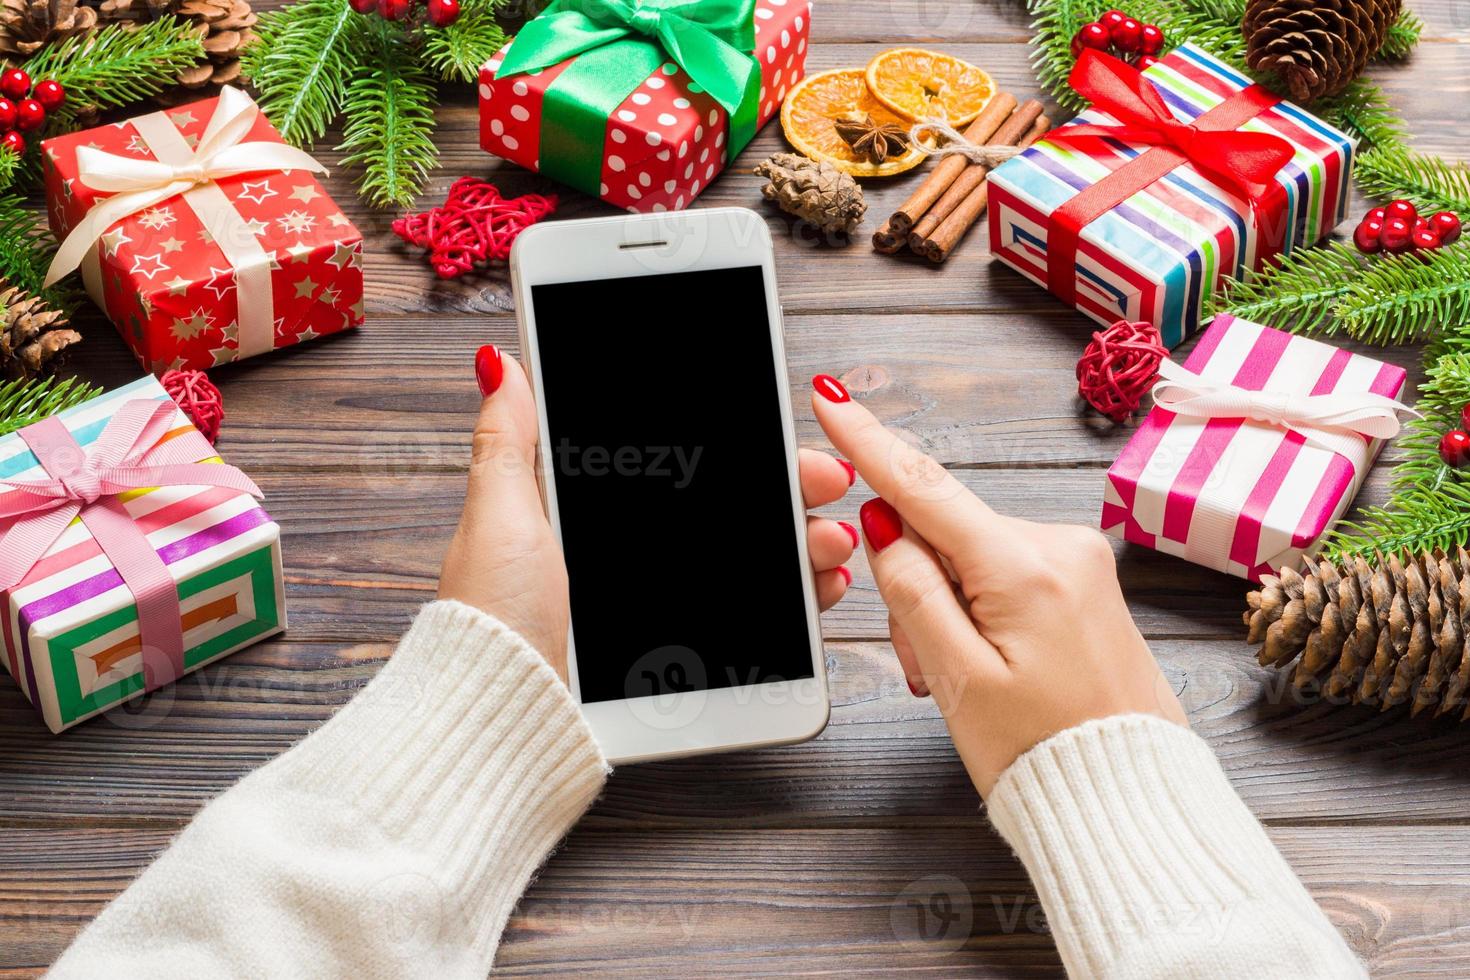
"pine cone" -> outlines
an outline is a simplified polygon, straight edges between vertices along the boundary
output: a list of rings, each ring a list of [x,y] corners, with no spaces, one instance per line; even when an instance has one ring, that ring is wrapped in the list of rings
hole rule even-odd
[[[1247,43],[1247,62],[1252,69],[1276,71],[1296,102],[1305,104],[1342,91],[1358,75],[1382,45],[1388,31],[1400,14],[1403,0],[1247,0],[1242,29]]]
[[[16,287],[0,289],[0,341],[0,375],[23,378],[32,377],[56,366],[53,362],[64,350],[82,339],[80,334],[69,328],[67,319],[61,311],[48,308],[40,297],[28,294]]]
[[[825,162],[820,162],[792,153],[778,153],[754,167],[754,174],[768,178],[769,183],[762,186],[763,198],[774,202],[783,210],[815,225],[825,232],[851,233],[861,221],[866,209],[861,189],[853,178]]]
[[[1295,662],[1293,688],[1303,694],[1319,683],[1326,698],[1381,705],[1384,710],[1410,701],[1412,715],[1434,706],[1438,715],[1466,706],[1460,720],[1470,722],[1470,555],[1461,547],[1453,558],[1437,552],[1411,558],[1381,557],[1372,565],[1360,556],[1341,566],[1307,560],[1305,576],[1286,567],[1279,576],[1264,576],[1261,590],[1247,594],[1249,609],[1245,614],[1249,643],[1264,643],[1257,658],[1262,665],[1283,669]]]
[[[24,60],[45,45],[93,30],[98,23],[98,13],[93,8],[79,5],[76,0],[4,0],[0,7],[0,54],[13,60]]]

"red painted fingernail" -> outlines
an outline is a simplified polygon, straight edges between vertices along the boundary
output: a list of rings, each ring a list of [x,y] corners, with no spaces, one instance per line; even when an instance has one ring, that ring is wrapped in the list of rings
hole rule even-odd
[[[906,682],[912,695],[917,698],[922,698],[927,696],[929,692],[924,688],[917,686],[910,680],[906,676]]]
[[[837,570],[843,578],[846,586],[850,586],[852,581],[852,575],[849,569],[845,566],[838,566]]]
[[[860,542],[858,531],[854,526],[847,522],[843,521],[837,521],[838,525],[849,534],[852,540],[853,547],[856,548]]]
[[[848,479],[848,486],[851,487],[854,485],[856,477],[856,470],[851,462],[838,458],[837,462],[844,468],[847,473]]]
[[[861,506],[859,515],[865,537],[875,552],[880,552],[902,536],[902,521],[897,511],[885,501],[880,498],[873,498]]]
[[[817,392],[830,401],[836,403],[841,403],[850,401],[849,393],[837,379],[829,375],[820,374],[813,377],[812,383]]]
[[[501,353],[495,345],[486,345],[479,348],[475,360],[476,377],[483,397],[490,397],[500,386],[503,379],[504,368]]]

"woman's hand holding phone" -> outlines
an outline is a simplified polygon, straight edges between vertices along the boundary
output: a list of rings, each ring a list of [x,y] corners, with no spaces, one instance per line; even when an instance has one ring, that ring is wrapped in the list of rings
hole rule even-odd
[[[934,696],[971,778],[984,797],[1018,756],[1048,737],[1089,720],[1125,713],[1149,713],[1188,726],[1185,714],[1128,612],[1118,583],[1112,550],[1105,537],[1092,528],[1039,524],[998,515],[938,463],[883,426],[832,377],[814,378],[813,404],[817,419],[838,451],[851,460],[878,497],[862,505],[861,516],[869,559],[880,591],[889,608],[892,642],[913,691]]]
[[[468,493],[462,517],[446,555],[440,578],[439,598],[457,600],[492,614],[526,638],[565,681],[567,677],[568,587],[564,559],[544,511],[536,478],[537,413],[528,380],[518,362],[487,345],[476,356],[476,373],[484,401],[474,434]],[[807,522],[808,550],[814,567],[819,605],[824,611],[841,600],[852,578],[845,566],[856,548],[859,534],[851,524],[810,516]],[[852,466],[814,450],[800,450],[800,483],[807,508],[821,507],[841,499],[854,480]],[[709,527],[711,556],[707,574],[711,590],[725,587],[719,573],[719,552],[728,545],[739,515],[733,515],[733,523]]]

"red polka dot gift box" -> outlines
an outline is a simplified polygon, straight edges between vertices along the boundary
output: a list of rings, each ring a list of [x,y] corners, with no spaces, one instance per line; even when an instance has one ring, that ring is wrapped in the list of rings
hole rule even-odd
[[[492,153],[634,212],[678,210],[688,206],[780,108],[788,91],[804,76],[811,6],[803,0],[555,0],[480,70],[481,145]]]
[[[61,246],[49,274],[53,281],[77,269],[91,297],[110,318],[145,369],[161,374],[170,369],[206,369],[358,326],[363,320],[362,237],[313,175],[325,169],[303,151],[287,145],[248,95],[227,85],[217,97],[50,139],[41,144],[49,223]]]

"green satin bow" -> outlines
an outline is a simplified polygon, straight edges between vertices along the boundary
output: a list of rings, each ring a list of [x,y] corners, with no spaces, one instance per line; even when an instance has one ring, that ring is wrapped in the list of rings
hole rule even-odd
[[[729,154],[737,154],[755,134],[760,82],[760,68],[754,57],[754,0],[554,0],[541,15],[525,24],[515,38],[496,74],[496,79],[546,68],[578,55],[547,89],[542,109],[540,171],[595,194],[600,182],[602,143],[608,117],[647,77],[669,60],[684,69],[729,115]]]

